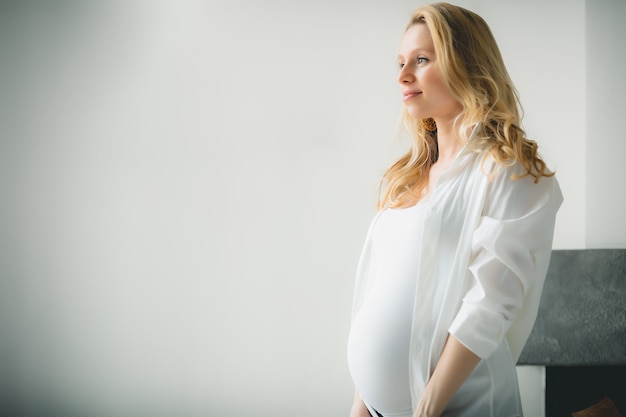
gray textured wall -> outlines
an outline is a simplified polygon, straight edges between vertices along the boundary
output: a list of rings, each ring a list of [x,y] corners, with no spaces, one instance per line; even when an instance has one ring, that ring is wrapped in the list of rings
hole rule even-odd
[[[626,365],[626,249],[595,249],[593,250],[558,250],[553,252],[536,323],[519,361],[520,364],[551,365]]]

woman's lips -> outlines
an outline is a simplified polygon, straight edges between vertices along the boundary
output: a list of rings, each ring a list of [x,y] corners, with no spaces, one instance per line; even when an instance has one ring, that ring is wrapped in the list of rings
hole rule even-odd
[[[422,93],[421,91],[405,91],[403,94],[403,101],[406,101]]]

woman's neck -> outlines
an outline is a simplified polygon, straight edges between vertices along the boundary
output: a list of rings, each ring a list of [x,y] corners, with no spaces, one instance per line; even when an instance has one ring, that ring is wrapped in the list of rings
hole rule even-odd
[[[464,141],[460,136],[458,131],[451,122],[441,122],[437,121],[438,162],[442,163],[445,165],[453,159],[454,159],[464,145]]]

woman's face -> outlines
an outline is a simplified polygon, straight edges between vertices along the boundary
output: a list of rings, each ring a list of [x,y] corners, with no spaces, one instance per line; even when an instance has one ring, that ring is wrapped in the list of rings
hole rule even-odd
[[[437,66],[434,44],[429,30],[426,24],[418,23],[410,27],[406,32],[402,40],[399,52],[399,63],[400,71],[398,78],[403,96],[403,101],[410,116],[416,119],[434,118],[438,123],[451,121],[461,112],[462,108],[460,104],[455,98],[443,80]]]

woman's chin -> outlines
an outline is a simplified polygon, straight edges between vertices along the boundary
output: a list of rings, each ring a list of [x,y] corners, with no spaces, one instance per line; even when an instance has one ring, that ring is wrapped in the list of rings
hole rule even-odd
[[[410,118],[416,120],[420,120],[428,118],[428,116],[426,116],[421,112],[413,110],[413,111],[409,108],[407,108],[407,113]]]

